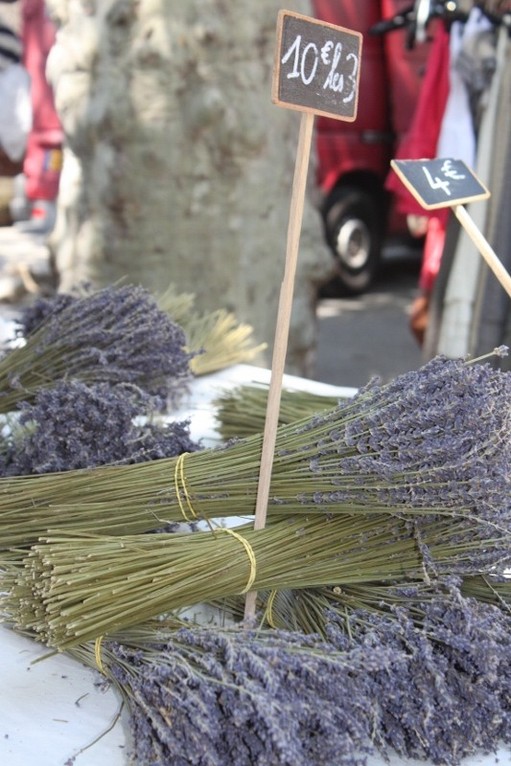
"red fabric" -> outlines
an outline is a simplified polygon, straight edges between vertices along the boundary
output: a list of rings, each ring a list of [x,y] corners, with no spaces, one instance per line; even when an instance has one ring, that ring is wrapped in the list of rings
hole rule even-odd
[[[436,157],[436,149],[443,116],[449,92],[449,63],[450,59],[449,42],[449,33],[443,24],[437,28],[428,58],[426,71],[410,128],[396,151],[396,159],[430,159]],[[427,212],[404,186],[392,170],[386,181],[386,188],[396,195],[396,207],[403,214],[427,215]]]
[[[53,92],[45,74],[47,57],[55,39],[55,27],[46,12],[44,0],[22,0],[22,20],[23,62],[31,77],[31,89],[33,113],[33,126],[28,138],[23,170],[26,180],[26,196],[32,200],[38,199],[53,200],[57,197],[61,170],[63,133],[54,103]]]
[[[432,293],[431,292],[439,270],[445,242],[446,230],[449,213],[449,209],[441,209],[435,211],[430,217],[423,250],[423,255],[419,280],[419,286],[422,292],[426,294]]]

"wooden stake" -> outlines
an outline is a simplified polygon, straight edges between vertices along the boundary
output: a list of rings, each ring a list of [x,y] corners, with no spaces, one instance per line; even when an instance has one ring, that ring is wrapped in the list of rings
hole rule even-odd
[[[281,393],[287,350],[294,286],[303,214],[306,184],[314,122],[314,113],[304,112],[301,119],[292,191],[288,229],[284,277],[281,285],[269,388],[262,447],[262,452],[255,513],[254,529],[259,530],[265,527],[274,453],[280,408]],[[252,591],[247,594],[245,604],[245,619],[255,617],[257,592]]]
[[[511,277],[488,242],[478,228],[466,210],[462,205],[457,205],[453,207],[454,213],[472,240],[508,295],[511,297]]]

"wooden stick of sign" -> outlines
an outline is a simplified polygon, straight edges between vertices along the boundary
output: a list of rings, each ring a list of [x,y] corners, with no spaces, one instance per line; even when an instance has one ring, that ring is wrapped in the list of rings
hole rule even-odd
[[[433,160],[392,160],[391,165],[403,183],[426,210],[450,207],[509,297],[511,297],[511,277],[493,249],[474,222],[465,208],[464,204],[490,197],[490,193],[463,161],[446,158],[438,158]]]
[[[509,297],[511,297],[511,277],[495,252],[474,222],[465,208],[461,205],[455,205],[453,211],[461,224],[479,251]]]
[[[263,439],[254,524],[255,530],[265,527],[286,357],[306,186],[315,115],[319,114],[348,121],[355,120],[358,100],[359,66],[362,41],[361,34],[298,14],[281,10],[277,23],[277,41],[272,89],[272,101],[278,105],[302,112],[290,206],[284,275],[280,293]],[[245,619],[249,620],[255,616],[257,591],[247,593],[245,604]]]

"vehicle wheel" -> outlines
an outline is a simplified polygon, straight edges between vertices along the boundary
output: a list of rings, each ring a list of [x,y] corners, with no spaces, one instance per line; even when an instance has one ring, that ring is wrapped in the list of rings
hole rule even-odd
[[[379,206],[370,194],[358,189],[345,187],[335,190],[328,199],[323,211],[326,240],[332,251],[336,261],[338,279],[343,288],[350,294],[358,294],[365,291],[373,280],[380,261],[382,241],[384,205]]]

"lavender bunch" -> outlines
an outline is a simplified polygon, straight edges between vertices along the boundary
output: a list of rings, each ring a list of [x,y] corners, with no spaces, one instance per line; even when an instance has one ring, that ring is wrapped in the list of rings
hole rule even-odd
[[[165,292],[158,296],[158,305],[176,322],[184,329],[189,349],[198,352],[191,361],[191,367],[194,374],[198,376],[213,372],[237,364],[252,362],[259,357],[267,344],[255,344],[252,338],[253,328],[245,323],[239,323],[235,315],[223,309],[203,313],[196,310],[195,303],[195,295],[177,292],[172,284]]]
[[[181,628],[158,639],[158,630],[152,638],[130,644],[129,635],[124,642],[103,642],[102,663],[126,698],[130,714],[129,723],[132,744],[131,762],[167,766],[225,766],[308,766],[331,763],[341,766],[363,766],[367,754],[375,751],[371,738],[377,714],[376,700],[372,700],[370,675],[363,673],[363,664],[374,670],[392,666],[393,657],[384,648],[370,657],[345,654],[321,641],[298,634],[195,628]]]
[[[41,296],[37,296],[33,302],[22,308],[19,316],[16,322],[16,335],[18,338],[25,339],[39,329],[41,325],[47,321],[50,317],[55,316],[78,300],[81,294],[90,294],[91,290],[90,286],[83,285],[82,287],[68,293],[57,293],[49,297]]]
[[[437,507],[474,509],[479,517],[502,523],[509,530],[509,505],[511,442],[509,437],[511,421],[511,377],[486,365],[469,365],[460,360],[448,360],[438,356],[419,370],[403,374],[383,387],[372,381],[359,395],[354,405],[346,405],[347,414],[341,442],[335,445],[335,432],[320,445],[319,453],[310,464],[320,486],[324,477],[332,481],[333,491],[316,493],[312,500],[327,505],[343,500],[366,502],[368,488],[373,488],[375,502],[394,507],[412,505],[417,508]]]
[[[222,309],[206,313],[199,313],[194,305],[195,296],[191,294],[178,293],[172,285],[163,294],[156,297],[157,304],[161,310],[183,329],[187,342],[187,348],[190,352],[190,366],[194,376],[202,375],[240,363],[248,363],[259,357],[267,344],[254,344],[252,337],[252,326],[239,322],[233,314]],[[66,307],[76,299],[78,292],[67,294],[60,293],[50,298],[40,298],[31,305],[24,309],[19,320],[19,333],[23,338],[35,331],[48,316]]]
[[[262,433],[264,429],[268,396],[268,385],[252,383],[238,386],[233,389],[225,391],[218,395],[214,403],[218,431],[224,440],[240,438],[256,433]],[[328,396],[305,391],[282,388],[279,411],[279,425],[295,422],[309,416],[313,416],[318,412],[336,407],[341,399],[339,396]]]
[[[42,299],[26,315],[22,323],[29,333],[23,346],[8,351],[0,361],[0,412],[13,411],[20,401],[32,401],[38,389],[52,387],[57,380],[75,378],[87,383],[132,384],[161,399],[162,404],[177,397],[191,377],[189,363],[192,356],[185,350],[186,342],[183,330],[162,311],[147,290],[135,286],[110,287],[94,292],[87,292],[83,295],[58,297],[54,302]]]
[[[57,382],[54,387],[38,390],[33,403],[21,402],[19,420],[13,426],[13,435],[6,443],[0,459],[0,475],[15,476],[67,471],[109,464],[131,464],[178,455],[200,448],[190,437],[188,421],[158,425],[149,421],[155,405],[154,399],[141,389],[129,384],[98,383],[90,385],[74,380]],[[144,425],[139,424],[141,417],[147,421]]]
[[[389,617],[405,607],[408,618],[418,627],[424,627],[424,605],[455,588],[465,597],[474,599],[497,607],[511,615],[511,578],[493,574],[458,577],[451,575],[441,576],[429,582],[423,580],[405,580],[398,582],[379,582],[345,583],[322,587],[264,592],[258,594],[258,610],[262,616],[261,623],[275,629],[290,630],[325,636],[327,626],[334,616],[347,635],[353,637],[367,629],[367,614]],[[244,619],[244,599],[235,597],[214,603],[215,608],[226,610],[237,619]]]
[[[329,519],[316,515],[308,519],[280,520],[259,531],[249,525],[238,528],[237,532],[222,528],[184,534],[163,533],[126,535],[126,517],[113,517],[104,511],[110,506],[97,504],[94,530],[85,532],[79,511],[65,506],[53,510],[57,525],[60,514],[67,514],[67,525],[78,530],[74,535],[48,532],[20,556],[17,568],[3,577],[1,606],[4,616],[19,628],[36,632],[46,644],[64,649],[122,627],[128,627],[165,613],[201,603],[255,591],[312,588],[320,586],[372,583],[376,581],[404,583],[427,576],[432,564],[441,575],[468,575],[491,570],[502,559],[509,559],[509,535],[505,540],[463,535],[463,523],[447,519],[429,525],[420,545],[405,521],[392,517],[368,516],[363,522],[343,514]],[[99,535],[105,525],[114,530],[114,535]]]
[[[367,515],[379,516],[384,529],[390,517],[399,516],[409,523],[409,535],[414,537],[428,569],[435,573],[427,548],[428,526],[443,518],[447,528],[445,545],[461,543],[465,548],[467,569],[472,573],[477,568],[476,555],[486,556],[497,545],[501,553],[509,544],[510,527],[511,451],[510,429],[511,375],[485,366],[437,358],[419,370],[403,375],[384,387],[372,382],[354,400],[278,428],[268,509],[268,524],[282,516],[310,516],[330,514],[349,517],[362,536]],[[80,513],[84,524],[95,515],[98,504],[107,504],[114,516],[132,521],[131,531],[154,529],[159,519],[183,521],[183,508],[194,520],[254,514],[263,437],[257,434],[223,448],[197,451],[180,464],[173,458],[142,465],[98,468],[85,477],[79,471],[32,481],[0,479],[0,539],[6,544],[25,545],[56,524],[64,531],[67,519],[62,513],[56,522],[53,510],[61,504]],[[479,571],[488,571],[489,558]],[[18,521],[15,529],[12,523],[13,513]],[[453,526],[452,518],[465,522]]]
[[[511,675],[508,658],[511,647],[511,618],[508,611],[463,596],[453,584],[447,593],[439,593],[421,604],[421,625],[417,628],[416,605],[411,613],[405,606],[397,607],[391,616],[372,613],[357,616],[365,625],[365,631],[356,643],[370,652],[382,646],[396,653],[396,664],[390,673],[386,669],[373,675],[373,679],[379,690],[381,736],[387,745],[403,756],[431,760],[434,764],[458,765],[463,757],[476,752],[493,752],[499,743],[511,744]],[[337,629],[334,621],[327,632],[328,639],[335,642],[347,640],[344,627]]]
[[[443,766],[458,766],[467,755],[492,752],[498,744],[511,745],[511,672],[508,659],[511,648],[511,618],[509,612],[462,596],[455,582],[409,607],[405,602],[387,614],[361,611],[356,617],[361,627],[353,639],[336,613],[327,615],[326,639],[293,631],[256,631],[193,626],[179,629],[143,626],[117,634],[101,643],[101,667],[125,695],[129,708],[133,763],[216,766],[228,763],[238,766],[312,766],[329,763],[341,766],[362,766],[370,753],[388,756],[392,749],[404,757],[424,759]],[[90,643],[71,652],[93,666],[98,658]],[[423,617],[416,619],[417,607]]]

